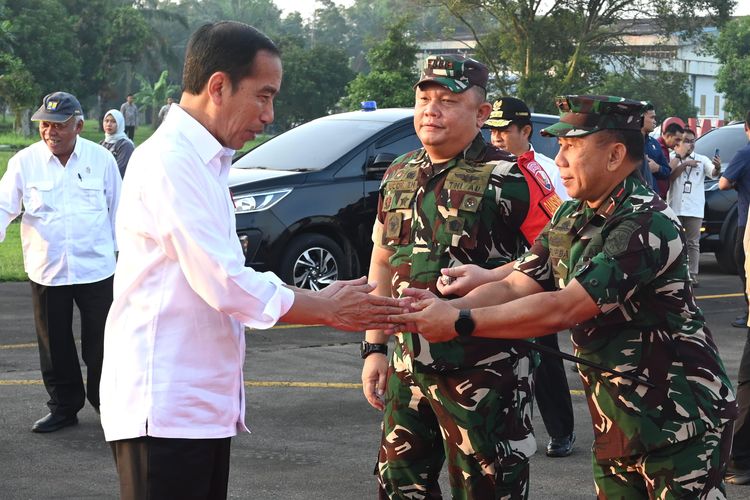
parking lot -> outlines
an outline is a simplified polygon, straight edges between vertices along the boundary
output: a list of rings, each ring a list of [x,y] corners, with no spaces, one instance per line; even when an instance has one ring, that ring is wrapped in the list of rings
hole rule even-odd
[[[365,403],[359,384],[361,361],[357,353],[360,334],[342,333],[325,328],[282,325],[268,331],[248,331],[245,374],[247,390],[247,421],[253,432],[233,439],[229,498],[258,499],[362,499],[375,497],[375,481],[372,475],[377,452],[380,414]],[[40,376],[28,283],[0,283],[0,486],[0,499],[98,499],[117,498],[117,479],[109,447],[104,442],[97,415],[89,406],[79,413],[79,425],[46,435],[30,433],[31,424],[46,413],[46,395]],[[531,460],[531,499],[582,499],[595,497],[590,470],[591,424],[578,375],[567,369],[575,412],[577,440],[573,456],[554,460],[543,455],[548,437],[539,417],[535,416],[539,452]],[[701,285],[696,292],[733,382],[747,331],[730,327],[730,322],[743,311],[738,277],[721,274],[711,255],[702,256]],[[750,498],[750,486],[729,486],[729,498]],[[569,337],[564,334],[560,336],[562,348],[571,352]]]

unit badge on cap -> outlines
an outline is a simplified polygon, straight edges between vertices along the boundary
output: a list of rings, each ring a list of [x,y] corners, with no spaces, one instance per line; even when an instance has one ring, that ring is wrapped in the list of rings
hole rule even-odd
[[[54,101],[50,100],[46,103],[46,110],[49,111],[54,111],[56,110],[58,105],[58,101]]]

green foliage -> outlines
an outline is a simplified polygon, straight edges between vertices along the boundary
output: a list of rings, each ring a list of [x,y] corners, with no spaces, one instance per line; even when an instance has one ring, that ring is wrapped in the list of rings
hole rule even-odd
[[[741,17],[726,24],[711,47],[711,51],[716,55],[722,65],[717,76],[716,89],[726,95],[725,109],[730,112],[733,117],[739,119],[744,119],[744,115],[750,110],[750,17]]]
[[[417,47],[413,40],[405,31],[406,20],[402,20],[389,28],[385,41],[373,46],[368,53],[367,57],[371,70],[368,74],[360,74],[349,84],[347,97],[341,103],[346,109],[353,110],[359,109],[361,101],[376,100],[380,108],[393,107],[409,107],[414,105],[414,92],[412,87],[416,81],[418,75],[414,67]]]
[[[283,129],[289,128],[329,113],[345,92],[346,85],[351,79],[353,75],[348,66],[344,52],[340,49],[324,45],[318,45],[309,50],[297,45],[283,46],[284,77],[281,91],[275,102],[276,127]]]
[[[180,90],[180,86],[168,83],[168,71],[164,69],[161,73],[157,81],[152,84],[142,75],[135,75],[141,85],[140,90],[133,95],[136,105],[150,109],[151,113],[151,122],[154,129],[158,126],[157,119],[158,110],[166,103],[166,98],[175,94]]]
[[[662,121],[666,118],[673,116],[679,117],[685,120],[696,115],[697,110],[688,94],[689,84],[687,77],[683,73],[669,72],[660,72],[649,74],[635,75],[629,72],[609,74],[602,84],[594,88],[593,92],[606,95],[614,95],[639,100],[648,100],[654,105],[658,121]]]
[[[21,120],[23,110],[33,105],[39,92],[39,88],[35,81],[33,76],[20,59],[6,53],[4,54],[0,53],[0,98],[7,102],[14,113],[15,117],[14,122],[14,128],[16,132],[20,132],[22,128]]]

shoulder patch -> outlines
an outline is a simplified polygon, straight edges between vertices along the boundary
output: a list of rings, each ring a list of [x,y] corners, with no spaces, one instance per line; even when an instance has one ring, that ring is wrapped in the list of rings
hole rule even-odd
[[[626,252],[633,235],[641,229],[641,225],[634,221],[630,220],[626,220],[619,224],[617,226],[613,231],[608,234],[604,243],[603,250],[605,254],[610,257],[614,257],[622,254]]]

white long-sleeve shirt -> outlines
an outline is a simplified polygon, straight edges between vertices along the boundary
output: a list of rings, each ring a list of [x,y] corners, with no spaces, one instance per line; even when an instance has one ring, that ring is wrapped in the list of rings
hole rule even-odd
[[[110,277],[114,272],[116,247],[114,231],[116,211],[120,194],[121,182],[117,165],[111,153],[100,145],[77,136],[74,150],[64,167],[42,140],[20,151],[9,160],[6,172],[0,180],[0,241],[4,241],[7,225],[20,214],[23,205],[24,212],[21,221],[21,236],[25,268],[30,280],[43,285],[52,286],[92,283]]]
[[[116,229],[120,250],[114,284],[114,298],[105,329],[104,363],[100,389],[101,419],[107,441],[147,436],[178,438],[224,438],[246,429],[243,372],[245,348],[244,325],[260,328],[270,327],[291,307],[294,295],[275,275],[244,268],[244,257],[235,229],[234,208],[226,181],[233,151],[225,148],[198,122],[175,104],[158,130],[132,153],[124,183]]]

